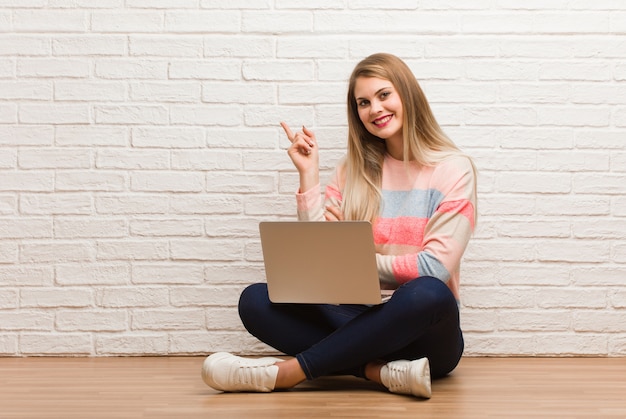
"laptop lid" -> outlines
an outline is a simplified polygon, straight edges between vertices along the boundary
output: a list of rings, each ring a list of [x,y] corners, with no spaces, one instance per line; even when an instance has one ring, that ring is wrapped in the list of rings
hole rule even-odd
[[[382,303],[375,253],[375,248],[371,223],[364,221],[321,222],[287,221],[267,221],[259,224],[263,256],[270,300],[277,303],[375,304]]]

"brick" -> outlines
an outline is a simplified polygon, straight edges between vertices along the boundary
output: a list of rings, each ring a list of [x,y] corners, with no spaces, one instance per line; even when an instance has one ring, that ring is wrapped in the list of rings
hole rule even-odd
[[[0,266],[0,286],[19,286],[23,287],[32,286],[51,286],[54,279],[54,270],[52,266],[47,267],[23,265],[18,266]]]
[[[217,193],[214,195],[199,195],[179,194],[176,199],[171,201],[171,209],[173,213],[180,214],[238,214],[242,213],[243,207],[243,197],[235,195],[225,195],[221,193]]]
[[[176,57],[201,57],[203,54],[203,41],[201,37],[189,36],[142,36],[138,35],[130,37],[129,46],[130,56],[137,56]]]
[[[93,348],[93,343],[90,335],[83,333],[41,333],[37,334],[25,333],[20,336],[20,353],[27,355],[91,355]]]
[[[199,83],[191,82],[173,82],[171,81],[167,83],[151,82],[130,83],[130,99],[134,101],[157,102],[188,103],[199,102],[201,95],[201,87]]]
[[[54,135],[55,141],[55,145],[60,146],[126,146],[129,142],[129,130],[125,127],[120,127],[114,126],[110,127],[104,126],[95,126],[67,125],[65,126],[57,126]]]
[[[50,149],[40,149],[20,149],[18,156],[18,163],[20,168],[25,169],[72,169],[89,168],[91,164],[91,160],[92,154],[90,150],[84,149],[68,149],[70,148],[58,149],[54,148]]]
[[[45,194],[23,194],[20,198],[20,211],[25,214],[54,215],[68,214],[77,215],[86,215],[92,213],[92,200],[90,195],[81,193],[59,193],[51,195]]]
[[[240,12],[236,10],[220,11],[201,11],[195,10],[193,11],[166,11],[164,28],[165,32],[178,33],[236,33],[240,32],[241,26],[241,21]]]
[[[116,35],[108,36],[103,36],[97,35],[55,36],[52,42],[52,51],[54,56],[121,56],[125,55],[127,48],[127,41],[125,37]]]
[[[134,147],[154,147],[178,149],[181,148],[200,148],[205,146],[206,142],[204,130],[198,127],[166,127],[160,128],[144,127],[132,128],[132,138],[131,142]],[[138,155],[143,152],[147,157],[149,150],[138,152],[129,149],[128,153],[131,157],[133,152]],[[149,165],[143,168],[147,168],[151,165]],[[158,167],[162,169],[167,167]],[[154,149],[150,151],[156,152]]]
[[[131,191],[154,192],[199,192],[203,190],[204,186],[204,180],[201,173],[193,172],[154,172],[147,171],[143,172],[138,172],[131,175]]]
[[[88,17],[86,11],[71,10],[17,10],[13,12],[13,26],[16,31],[21,32],[83,32],[87,29],[88,21]]]
[[[580,194],[608,194],[623,195],[626,187],[624,183],[624,176],[619,174],[613,174],[609,173],[603,174],[587,173],[589,174],[582,173],[584,174],[575,174],[573,177],[573,191]]]
[[[121,13],[118,11],[108,12],[110,11],[96,11],[91,13],[91,30],[94,32],[111,33],[148,33],[161,32],[164,26],[163,19],[163,14],[157,11],[147,11],[142,10],[138,11],[125,11]]]
[[[96,296],[96,304],[101,307],[108,308],[120,308],[157,307],[169,305],[169,292],[167,288],[163,287],[142,287],[132,290],[125,287],[108,287],[97,291]]]
[[[49,0],[48,3],[49,7],[56,8],[69,8],[76,7],[85,8],[100,9],[115,8],[119,8],[123,6],[123,0]]]
[[[33,35],[5,34],[0,40],[0,56],[8,55],[9,56],[45,56],[50,54],[51,50],[51,42],[50,37],[42,35]]]
[[[208,151],[204,150],[200,151],[186,150],[181,151],[172,151],[171,156],[171,164],[173,169],[196,170],[242,170],[242,158],[240,152],[214,151]]]
[[[607,337],[599,334],[591,334],[587,333],[581,334],[576,334],[570,332],[556,335],[552,333],[548,335],[543,335],[535,337],[536,347],[536,354],[540,356],[544,355],[561,357],[574,355],[603,354],[607,354],[608,341]]]
[[[626,321],[626,312],[618,310],[611,310],[604,309],[600,310],[582,310],[576,311],[573,315],[573,329],[578,332],[590,332],[601,333],[599,332],[616,333],[623,332],[623,326]]]
[[[600,64],[583,62],[559,62],[557,63],[545,63],[540,65],[539,76],[539,80],[555,80],[559,81],[568,80],[579,81],[577,80],[592,81],[606,81],[610,80],[610,68],[604,64]]]
[[[546,172],[544,173],[526,172],[521,177],[519,173],[510,173],[503,173],[498,182],[498,191],[508,193],[569,193],[572,189],[572,175],[565,173]]]
[[[139,239],[127,240],[120,239],[118,240],[98,240],[96,245],[97,251],[97,257],[98,261],[117,260],[121,261],[124,260],[130,261],[141,260],[165,260],[168,256],[168,247],[166,242],[157,240],[137,240]]]
[[[293,58],[308,59],[312,57],[317,57],[329,59],[346,59],[349,55],[350,49],[350,45],[349,41],[342,37],[333,36],[325,37],[305,37],[296,36],[283,39],[278,38],[276,49],[278,58]],[[332,49],[328,49],[328,45],[333,45]]]
[[[275,175],[253,174],[242,172],[228,173],[214,172],[207,174],[206,188],[208,192],[213,192],[228,191],[231,193],[266,193],[275,190]]]
[[[98,196],[95,200],[95,207],[97,212],[101,214],[161,214],[167,211],[169,204],[169,199],[156,194],[116,194],[112,195],[104,195]]]
[[[168,330],[197,330],[203,327],[204,323],[204,312],[200,309],[172,310],[144,310],[138,309],[132,311],[131,318],[131,329],[135,331],[140,330],[155,330],[159,331]]]
[[[134,264],[132,270],[132,280],[133,284],[199,284],[203,282],[204,278],[203,270],[202,266],[194,263],[178,263],[169,262],[162,264],[158,264],[152,263],[148,265],[140,264]]]
[[[61,310],[56,313],[55,327],[57,331],[70,332],[84,331],[95,332],[120,332],[128,329],[128,313],[124,310],[75,310],[71,311]]]
[[[216,104],[222,103],[257,104],[269,104],[273,103],[276,96],[276,87],[262,83],[231,84],[225,85],[224,83],[208,82],[202,83],[202,101],[207,103]]]
[[[179,261],[187,260],[204,261],[236,261],[241,257],[243,250],[243,243],[239,240],[227,239],[209,239],[171,240],[170,247],[171,259]]]
[[[40,288],[36,289],[21,289],[20,302],[21,307],[29,308],[64,307],[74,307],[78,308],[92,306],[94,298],[94,291],[87,289],[69,289]]]
[[[48,82],[30,81],[20,81],[16,82],[0,82],[0,98],[10,100],[32,100],[36,101],[41,100],[48,100],[52,99],[52,84]]]
[[[207,9],[220,9],[224,8],[229,9],[238,9],[236,10],[245,9],[272,9],[272,0],[259,0],[251,2],[244,0],[234,0],[228,3],[223,2],[218,0],[200,0],[200,7]],[[302,5],[297,5],[297,8],[305,7]],[[306,4],[308,5],[310,3],[316,3],[314,2],[310,2]]]
[[[13,356],[17,354],[18,348],[18,334],[10,334],[4,333],[0,338],[0,353],[4,356]]]
[[[18,330],[27,331],[48,330],[53,327],[54,317],[53,313],[48,312],[41,310],[11,310],[5,311],[3,310],[0,314],[0,319],[3,331],[7,330],[10,331]]]
[[[130,234],[133,236],[150,237],[154,236],[158,237],[181,236],[197,237],[203,235],[203,223],[201,219],[163,219],[141,220],[132,220],[130,223]]]
[[[20,123],[33,124],[88,124],[90,121],[90,111],[88,105],[76,104],[57,104],[53,105],[45,104],[21,104],[19,111],[19,117]]]
[[[56,101],[109,101],[120,102],[125,100],[127,96],[127,91],[126,87],[123,83],[115,82],[75,82],[56,82],[54,97]]]
[[[243,121],[243,111],[239,106],[219,105],[204,105],[200,106],[182,105],[172,105],[170,108],[170,115],[171,123],[175,125],[194,125],[223,126],[238,127],[242,125]]]
[[[5,146],[17,146],[50,145],[53,143],[54,133],[54,128],[50,126],[34,125],[23,125],[19,126],[3,126],[0,130],[0,145]]]
[[[168,62],[165,60],[139,59],[135,58],[133,59],[100,59],[95,64],[95,72],[98,77],[106,79],[153,79],[162,80],[167,79],[168,69]]]
[[[198,0],[126,0],[126,7],[132,8],[145,9],[152,9],[189,8],[196,8],[198,4]]]
[[[113,218],[79,217],[56,217],[54,220],[54,237],[65,239],[80,238],[100,238],[104,237],[108,238],[125,237],[128,232],[128,223],[125,219]]]
[[[211,80],[236,81],[241,78],[241,62],[234,60],[229,60],[221,59],[217,60],[207,59],[202,60],[178,60],[170,63],[168,72],[170,79],[188,79]],[[226,87],[223,83],[219,86]]]
[[[14,289],[2,289],[0,293],[0,309],[14,309],[18,308],[19,294],[18,290]]]
[[[20,218],[16,219],[4,218],[0,220],[0,239],[16,239],[39,238],[51,238],[53,233],[52,219],[46,218]]]
[[[567,172],[574,172],[607,171],[609,168],[609,157],[606,153],[589,151],[583,152],[547,151],[537,153],[537,165],[541,170]]]
[[[0,155],[0,169],[13,169],[17,168],[17,150],[7,150],[4,154]]]
[[[22,172],[0,171],[0,191],[40,192],[51,192],[53,189],[54,174],[49,171],[34,171]]]
[[[280,86],[278,92],[278,102],[282,105],[320,104],[329,103],[334,104],[343,102],[344,98],[343,86],[337,84],[327,83],[318,84],[306,83],[294,83],[284,86]]]
[[[165,125],[168,120],[168,111],[166,107],[159,105],[99,105],[94,107],[95,121],[97,124],[130,125],[146,124]]]
[[[168,353],[168,336],[165,332],[160,334],[140,335],[132,335],[128,334],[124,335],[106,335],[98,336],[95,340],[95,352],[99,355],[105,356],[136,355],[164,355]]]
[[[66,264],[57,264],[55,268],[56,276],[56,282],[61,285],[78,285],[82,286],[89,285],[99,286],[108,285],[124,285],[130,283],[130,269],[128,264],[113,263],[109,264],[92,263],[86,264],[64,263]]]
[[[161,150],[145,149],[147,150],[122,148],[123,149],[104,149],[98,150],[96,157],[96,167],[100,169],[123,169],[127,170],[140,169],[146,170],[169,169],[169,152],[166,150]]]
[[[278,144],[279,134],[277,129],[266,128],[244,129],[227,129],[211,128],[207,130],[207,146],[215,148],[226,147],[234,149],[241,148],[247,148],[262,149],[275,148]]]
[[[171,304],[176,307],[214,306],[223,306],[236,307],[239,297],[242,290],[241,287],[224,286],[200,287],[181,287],[171,288],[170,295]]]
[[[296,61],[292,60],[274,61],[254,61],[248,60],[243,63],[242,72],[244,80],[269,81],[300,81],[313,79],[314,71],[314,67],[312,61]]]
[[[0,195],[0,214],[5,215],[9,215],[17,213],[17,197],[10,195]]]
[[[23,58],[17,60],[17,74],[19,77],[32,78],[56,78],[60,77],[75,78],[85,78],[89,76],[89,61],[84,59],[54,58]]]
[[[258,219],[249,217],[227,217],[213,216],[211,217],[207,217],[205,222],[207,235],[211,237],[251,237],[258,238],[259,233],[258,226],[259,222]]]
[[[563,332],[569,330],[571,322],[571,314],[566,311],[553,310],[549,311],[543,310],[538,312],[532,311],[525,311],[515,310],[499,314],[497,323],[499,331],[536,332]]]
[[[564,239],[562,240],[545,240],[537,243],[536,246],[537,259],[546,262],[570,262],[575,263],[588,262],[592,263],[607,262],[610,260],[610,244],[591,240],[582,240]]]
[[[93,244],[76,240],[68,242],[48,242],[26,243],[19,245],[20,263],[53,263],[76,262],[86,262],[93,261],[95,257],[95,250]]]
[[[272,40],[266,37],[251,35],[233,37],[232,35],[228,35],[210,34],[204,38],[204,57],[216,57],[221,62],[225,61],[225,58],[231,58],[235,57],[242,58],[271,58],[274,54],[274,45]]]
[[[16,105],[12,104],[0,104],[0,123],[4,123],[13,124],[18,122],[18,109]]]
[[[74,170],[70,171],[58,171],[56,178],[56,191],[61,192],[103,191],[109,192],[116,191],[121,191],[125,190],[127,181],[124,173],[95,171],[89,171]]]

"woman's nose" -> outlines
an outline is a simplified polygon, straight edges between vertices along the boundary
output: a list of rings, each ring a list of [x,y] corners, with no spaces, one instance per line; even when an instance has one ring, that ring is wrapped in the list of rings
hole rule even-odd
[[[382,106],[380,102],[378,101],[372,101],[371,104],[370,109],[370,113],[372,114],[376,114],[381,112],[382,110]]]

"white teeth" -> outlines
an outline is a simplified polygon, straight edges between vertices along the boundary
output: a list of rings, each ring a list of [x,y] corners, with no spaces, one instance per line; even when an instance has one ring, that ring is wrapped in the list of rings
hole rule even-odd
[[[374,124],[377,125],[383,124],[387,122],[391,119],[391,115],[389,116],[388,116],[379,120],[374,121]]]

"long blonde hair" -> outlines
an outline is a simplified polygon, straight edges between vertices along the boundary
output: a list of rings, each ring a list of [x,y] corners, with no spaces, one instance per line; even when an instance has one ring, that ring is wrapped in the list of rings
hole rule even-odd
[[[402,131],[404,139],[403,143],[404,161],[414,160],[421,165],[427,166],[434,165],[453,155],[464,155],[457,146],[446,136],[436,120],[424,93],[415,77],[407,65],[399,58],[391,54],[379,53],[365,58],[356,65],[349,80],[347,99],[348,127],[348,146],[347,155],[341,167],[345,175],[342,208],[346,220],[365,220],[373,222],[379,216],[381,200],[382,165],[386,150],[385,141],[369,133],[360,119],[358,113],[358,107],[355,96],[355,87],[358,77],[374,77],[390,81],[400,97],[404,114]]]

